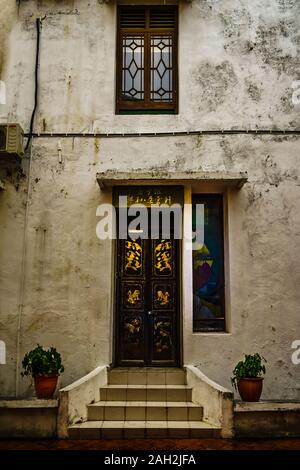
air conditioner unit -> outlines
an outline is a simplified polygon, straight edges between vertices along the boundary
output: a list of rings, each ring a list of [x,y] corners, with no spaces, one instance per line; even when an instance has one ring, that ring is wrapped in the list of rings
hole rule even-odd
[[[23,143],[24,137],[24,133],[20,125],[16,123],[10,123],[8,124],[0,124],[0,155],[12,155],[22,157],[24,153]]]

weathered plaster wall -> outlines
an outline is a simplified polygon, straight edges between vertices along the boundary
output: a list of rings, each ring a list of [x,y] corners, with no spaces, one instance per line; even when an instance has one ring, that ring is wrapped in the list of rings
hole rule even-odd
[[[30,203],[28,226],[28,244],[25,304],[23,322],[23,346],[25,350],[32,344],[44,338],[44,342],[58,345],[67,365],[62,384],[66,384],[88,372],[100,363],[107,364],[110,360],[109,354],[110,342],[111,241],[99,241],[96,236],[96,207],[106,199],[99,194],[99,188],[95,180],[94,169],[98,157],[95,151],[87,152],[83,147],[78,153],[71,149],[79,146],[76,141],[63,142],[63,154],[64,162],[61,166],[57,160],[57,141],[40,140],[36,146],[33,154]]]
[[[15,23],[10,43],[7,77],[9,84],[9,110],[27,129],[32,108],[35,43],[35,21],[38,16],[42,19],[40,70],[41,87],[37,129],[49,131],[69,131],[98,130],[110,132],[131,130],[213,128],[297,128],[299,124],[299,112],[292,103],[292,81],[299,79],[300,58],[299,53],[299,33],[300,3],[296,0],[275,0],[262,2],[258,0],[197,0],[180,3],[179,40],[180,97],[179,116],[139,116],[138,123],[135,116],[118,116],[114,115],[115,80],[116,3],[93,0],[62,0],[58,2],[51,0],[21,0],[18,19]]]
[[[264,398],[300,398],[299,367],[291,363],[291,342],[300,336],[298,313],[300,273],[298,259],[300,220],[298,205],[300,188],[299,175],[299,136],[214,136],[196,137],[108,139],[61,138],[63,164],[58,163],[58,138],[34,139],[29,183],[29,164],[24,160],[25,177],[6,174],[7,190],[0,194],[0,338],[7,343],[8,364],[0,367],[0,395],[14,395],[17,351],[17,326],[20,319],[20,357],[37,342],[56,346],[62,353],[66,368],[60,383],[66,385],[94,368],[111,360],[111,325],[112,245],[96,238],[96,207],[110,195],[100,192],[95,179],[96,172],[108,169],[132,171],[149,168],[162,171],[198,169],[248,171],[250,180],[241,191],[229,192],[230,309],[228,313],[231,326],[230,334],[208,335],[191,333],[191,312],[185,310],[184,362],[199,365],[208,376],[227,387],[233,366],[245,352],[259,350],[268,360],[268,372],[264,392]],[[118,116],[114,114],[115,40],[116,9],[114,2],[106,4],[96,0],[22,1],[10,35],[4,75],[8,93],[7,107],[0,109],[0,117],[19,121],[28,130],[34,95],[35,19],[42,16],[39,102],[35,129],[42,132],[122,132],[236,128],[299,129],[300,106],[292,103],[292,81],[299,79],[299,31],[300,3],[295,0],[275,0],[271,2],[231,0],[217,1],[200,0],[180,4],[179,62],[180,72],[180,108],[177,116]],[[30,394],[29,381],[21,380],[19,393]]]
[[[5,66],[6,59],[8,50],[9,36],[14,23],[17,17],[17,3],[13,0],[0,0],[0,78],[1,80],[3,70]]]
[[[0,157],[0,171],[1,179],[5,181],[5,191],[1,191],[0,196],[0,339],[4,341],[6,345],[6,365],[0,366],[0,384],[1,396],[5,397],[13,393],[15,386],[15,373],[17,336],[21,281],[22,261],[24,241],[24,230],[26,195],[26,180],[18,170],[7,167]]]

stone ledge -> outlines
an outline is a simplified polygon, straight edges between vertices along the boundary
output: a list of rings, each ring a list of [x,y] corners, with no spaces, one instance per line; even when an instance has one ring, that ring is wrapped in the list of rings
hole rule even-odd
[[[235,437],[240,438],[272,438],[295,437],[300,437],[300,402],[274,401],[261,401],[259,402],[235,402],[234,415],[234,421]]]
[[[26,408],[57,408],[58,406],[58,400],[56,399],[36,399],[32,398],[34,399],[5,399],[0,400],[0,408],[13,408],[17,409]]]
[[[300,402],[284,402],[270,401],[248,402],[236,401],[234,404],[234,412],[259,412],[280,411],[300,411]]]
[[[239,189],[248,181],[248,174],[245,172],[234,172],[221,171],[217,172],[205,171],[185,171],[171,172],[160,170],[143,171],[121,172],[117,170],[105,170],[107,171],[97,173],[96,177],[101,190],[115,185],[132,184],[149,184],[153,185],[155,180],[162,184],[179,184],[197,182],[219,183],[228,186],[235,187]]]
[[[32,399],[0,399],[0,438],[52,438],[57,436],[57,426],[58,400],[45,400],[30,398]]]

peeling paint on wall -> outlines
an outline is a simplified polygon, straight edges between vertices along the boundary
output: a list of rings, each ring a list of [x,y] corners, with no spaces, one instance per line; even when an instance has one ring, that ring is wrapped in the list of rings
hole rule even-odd
[[[279,73],[284,73],[292,75],[298,74],[300,69],[300,60],[297,48],[300,44],[299,27],[297,24],[297,18],[292,19],[283,19],[272,25],[266,25],[260,24],[256,31],[256,35],[253,49],[258,59],[261,59],[263,63],[270,65],[273,68]],[[292,42],[296,45],[292,48],[289,42]]]
[[[260,101],[262,92],[262,89],[255,83],[247,78],[246,80],[245,78],[245,83],[247,92],[252,100],[257,102]]]
[[[253,21],[250,13],[246,8],[240,7],[241,8],[230,9],[232,10],[227,9],[219,13],[219,16],[223,25],[223,34],[225,39],[224,48],[227,52],[238,54],[248,54],[251,50],[251,45],[249,41],[252,22]]]
[[[205,62],[201,63],[193,74],[193,78],[196,83],[200,85],[199,90],[198,105],[203,107],[204,105],[207,112],[215,111],[219,105],[223,103],[227,94],[229,94],[237,83],[237,78],[232,65],[229,61],[223,61],[222,63],[214,65],[213,63]]]

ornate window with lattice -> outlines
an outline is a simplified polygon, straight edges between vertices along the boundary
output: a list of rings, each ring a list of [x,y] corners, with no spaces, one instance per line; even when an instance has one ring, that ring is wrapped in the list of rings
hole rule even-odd
[[[163,6],[120,6],[118,10],[117,68],[116,113],[164,113],[176,113],[178,98],[177,71],[177,7]]]

